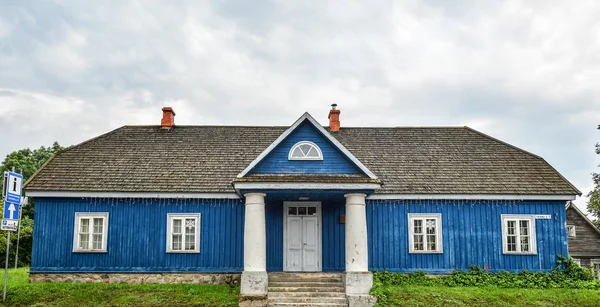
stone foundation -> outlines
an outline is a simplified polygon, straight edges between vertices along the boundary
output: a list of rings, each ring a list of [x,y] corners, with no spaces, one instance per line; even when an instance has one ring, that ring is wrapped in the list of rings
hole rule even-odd
[[[239,304],[240,307],[263,307],[267,306],[267,296],[260,296],[262,295],[256,296],[248,296],[240,295]]]
[[[241,274],[237,273],[142,273],[30,273],[29,282],[34,283],[46,282],[53,283],[94,283],[117,284],[172,284],[177,283],[200,284],[232,284],[236,285],[240,284]]]

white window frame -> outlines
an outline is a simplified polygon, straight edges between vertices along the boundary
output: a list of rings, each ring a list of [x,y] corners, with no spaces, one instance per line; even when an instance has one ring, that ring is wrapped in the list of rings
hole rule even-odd
[[[579,266],[581,266],[581,259],[577,258],[572,258],[573,262]]]
[[[567,232],[567,236],[570,237],[576,237],[576,226],[574,225],[568,225],[566,226]]]
[[[167,230],[166,232],[167,236],[166,253],[200,253],[201,215],[200,213],[167,213]],[[195,234],[195,241],[194,250],[187,250],[183,249],[185,245],[185,233],[186,232],[182,231],[182,250],[172,250],[172,227],[173,219],[195,219],[195,227],[196,225]],[[182,229],[185,229],[185,223],[182,224]]]
[[[503,254],[514,255],[537,255],[536,224],[536,220],[535,215],[523,214],[502,214],[501,218]],[[520,232],[520,221],[524,220],[528,220],[529,224],[530,251],[525,252],[521,251]],[[508,251],[507,229],[507,225],[508,221],[516,221],[516,237],[517,235],[516,243],[517,251]]]
[[[318,145],[310,141],[301,141],[293,145],[288,154],[288,160],[298,160],[302,161],[305,160],[312,161],[319,160],[323,160],[323,154],[321,150]],[[313,147],[313,149],[317,151],[318,155],[317,157],[293,157],[293,152],[302,145],[309,145]]]
[[[441,213],[409,213],[408,216],[409,249],[409,253],[422,254],[439,254],[443,253],[443,243],[442,218]],[[414,250],[414,220],[423,220],[423,228],[425,228],[425,219],[436,219],[436,250]],[[424,231],[424,248],[427,248],[427,235]]]
[[[600,259],[593,258],[591,259],[590,260],[590,266],[594,273],[594,275],[596,279],[600,279],[600,270],[596,270],[595,267],[595,265],[600,265]]]
[[[75,215],[74,227],[73,244],[73,253],[107,253],[108,231],[109,212],[76,212]],[[93,218],[103,218],[102,241],[102,249],[93,249]],[[82,219],[90,219],[89,230],[90,228],[89,236],[89,240],[90,248],[86,249],[82,249],[79,247],[80,239],[80,224]]]

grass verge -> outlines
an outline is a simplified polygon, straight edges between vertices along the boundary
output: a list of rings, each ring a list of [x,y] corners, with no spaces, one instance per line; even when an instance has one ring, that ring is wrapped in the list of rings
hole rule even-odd
[[[381,286],[381,292],[386,298],[385,306],[483,306],[487,307],[500,306],[563,306],[568,307],[600,306],[600,291],[596,290],[558,288],[554,289],[525,289],[503,288],[490,286],[486,287],[475,287],[413,286]]]
[[[238,306],[239,288],[220,285],[188,284],[167,284],[141,285],[113,284],[109,285],[103,284],[28,283],[28,268],[9,269],[9,280],[7,290],[7,300],[4,306],[216,306]],[[0,280],[4,280],[4,270],[0,271]]]

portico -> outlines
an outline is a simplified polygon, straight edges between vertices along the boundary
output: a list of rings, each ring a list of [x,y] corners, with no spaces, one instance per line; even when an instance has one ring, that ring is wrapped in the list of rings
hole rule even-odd
[[[244,193],[245,200],[244,269],[241,282],[241,294],[245,296],[263,296],[267,294],[268,278],[267,272],[279,269],[274,267],[267,269],[267,254],[284,257],[282,271],[320,272],[332,270],[323,266],[321,247],[328,256],[334,247],[329,245],[343,245],[345,281],[347,295],[367,295],[372,285],[372,276],[368,269],[368,249],[365,204],[366,193],[336,191],[330,192],[332,201],[319,202],[318,200],[300,201],[281,201],[281,191],[271,193],[262,191]],[[279,244],[270,244],[275,248],[282,248],[282,252],[274,251],[267,251],[267,229],[278,228],[284,232],[302,231],[296,236],[269,236],[269,240],[284,240]],[[266,206],[281,207],[282,216],[286,219],[281,224],[290,224],[279,228],[266,225],[269,221],[276,218],[267,219]],[[322,206],[329,209],[335,205],[338,197],[343,203],[344,215],[338,215],[339,210],[320,210]],[[340,240],[329,231],[335,227],[342,227],[344,235]],[[307,196],[306,192],[291,191],[286,193],[287,197],[295,194]],[[336,238],[328,238],[328,245],[324,246],[320,237],[332,236]],[[310,245],[315,237],[316,250],[305,248]],[[299,249],[291,252],[289,245],[293,245]],[[319,195],[327,194],[329,192],[323,191]],[[320,223],[323,219],[331,222]],[[324,233],[323,224],[327,229]],[[308,264],[302,263],[307,260]],[[313,263],[314,258],[317,262]]]

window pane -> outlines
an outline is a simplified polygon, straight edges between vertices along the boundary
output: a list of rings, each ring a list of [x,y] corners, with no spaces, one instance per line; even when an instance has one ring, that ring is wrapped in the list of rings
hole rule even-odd
[[[521,251],[524,252],[528,252],[530,251],[529,244],[529,236],[521,236],[520,241],[521,247]]]
[[[507,234],[510,235],[514,235],[516,230],[516,221],[507,221]]]
[[[295,207],[289,207],[288,210],[288,215],[297,215],[297,208]]]
[[[308,215],[316,215],[316,207],[308,207]]]
[[[435,251],[436,249],[436,236],[434,235],[428,235],[427,238],[427,250],[431,251]]]
[[[304,156],[304,155],[300,148],[298,146],[292,153],[292,157],[295,158],[303,158]]]
[[[424,250],[423,237],[423,235],[414,235],[413,238],[414,238],[413,247],[414,250]]]
[[[80,234],[79,237],[79,249],[89,249],[89,234]]]
[[[181,250],[182,248],[182,235],[173,235],[172,238],[172,250]]]
[[[81,219],[80,222],[80,233],[89,233],[89,219]]]
[[[529,233],[528,229],[529,221],[527,220],[521,220],[520,222],[519,220],[520,228],[520,235],[528,235]]]
[[[185,239],[185,250],[195,250],[195,235],[193,234],[186,234]]]
[[[93,221],[93,233],[98,234],[102,234],[103,230],[103,218],[94,218]]]
[[[182,220],[180,219],[173,219],[172,224],[173,222],[173,234],[180,234],[182,231]]]
[[[93,236],[92,247],[94,249],[102,249],[102,235],[98,234],[94,234]]]
[[[516,240],[517,237],[515,236],[507,236],[507,250],[511,252],[515,252],[517,251]]]
[[[426,222],[426,230],[427,234],[435,234],[436,232],[436,220],[434,219],[427,219]]]
[[[308,157],[319,157],[319,154],[317,150],[314,146],[311,146],[311,149],[308,151],[307,156]]]
[[[417,219],[413,220],[413,231],[415,234],[419,234],[423,233],[422,226],[422,220],[415,220]]]
[[[186,224],[185,233],[187,234],[191,234],[195,233],[195,219],[186,219]]]
[[[306,215],[306,207],[298,207],[298,215]]]
[[[309,152],[310,150],[311,152],[312,146],[308,144],[302,144],[304,145],[300,145],[299,147],[301,150],[304,156],[308,156]]]

